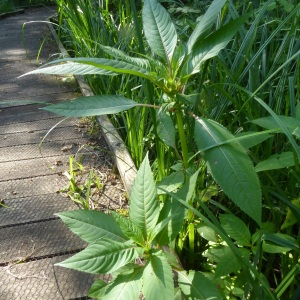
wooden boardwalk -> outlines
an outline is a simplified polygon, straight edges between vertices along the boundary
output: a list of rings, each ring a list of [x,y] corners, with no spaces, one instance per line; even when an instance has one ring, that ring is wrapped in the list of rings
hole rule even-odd
[[[84,243],[71,233],[53,213],[77,208],[73,203],[57,192],[68,183],[62,173],[69,169],[68,163],[69,155],[80,151],[84,153],[84,159],[91,164],[108,169],[110,158],[96,156],[87,145],[89,140],[78,126],[78,120],[69,119],[61,123],[47,136],[40,151],[38,145],[49,129],[60,121],[60,117],[39,109],[43,104],[13,103],[13,101],[28,100],[42,102],[55,102],[76,97],[78,88],[75,83],[66,83],[54,77],[46,76],[35,76],[17,77],[38,67],[58,51],[55,46],[45,23],[27,23],[22,35],[22,25],[26,22],[44,20],[55,12],[53,8],[40,8],[25,11],[25,13],[0,20],[0,103],[0,173],[0,201],[5,206],[0,206],[0,300],[48,299],[86,299],[87,291],[93,279],[90,275],[54,266],[58,262],[85,247]],[[120,196],[116,191],[108,188],[105,198],[113,201]],[[43,44],[38,63],[36,59],[42,42]]]

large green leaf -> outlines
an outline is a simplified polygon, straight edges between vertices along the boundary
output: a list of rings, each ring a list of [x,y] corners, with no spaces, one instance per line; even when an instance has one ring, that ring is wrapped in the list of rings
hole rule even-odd
[[[200,235],[203,238],[209,241],[211,241],[215,243],[217,243],[219,239],[215,231],[210,227],[202,223],[197,226],[197,231]]]
[[[299,224],[300,222],[300,218],[298,217],[297,219],[297,213],[296,215],[295,210],[298,210],[298,215],[299,217],[300,207],[300,198],[296,199],[291,200],[291,204],[289,205],[293,205],[293,210],[290,208],[287,209],[287,213],[285,219],[285,220],[280,229],[282,230],[287,228],[293,225],[298,222]]]
[[[147,236],[150,231],[153,230],[157,222],[159,214],[159,203],[156,197],[156,188],[151,169],[149,161],[148,156],[146,156],[141,165],[138,171],[131,190],[130,201],[130,208],[129,210],[130,218],[141,230],[144,236],[144,239],[147,239]]]
[[[89,243],[93,243],[97,240],[103,238],[121,242],[125,242],[127,239],[121,230],[119,226],[113,217],[109,215],[103,213],[99,211],[87,210],[78,210],[74,211],[61,212],[57,214],[72,232],[79,236],[80,238]]]
[[[138,300],[142,286],[142,277],[144,269],[143,267],[139,267],[134,269],[131,273],[123,274],[118,275],[115,280],[111,283],[104,287],[105,295],[100,298],[102,300],[126,300],[130,299],[134,300]]]
[[[245,15],[241,17],[232,21],[225,25],[199,42],[195,43],[192,51],[189,56],[189,59],[183,67],[182,74],[183,77],[187,77],[200,71],[201,64],[208,59],[218,55],[221,50],[225,48],[230,41],[246,20],[249,15]]]
[[[171,267],[168,262],[162,251],[156,251],[158,250],[152,252],[149,261],[146,266],[144,271],[143,278],[143,286],[142,290],[143,294],[147,300],[169,299],[173,299],[174,295],[174,288],[173,275]]]
[[[264,141],[272,137],[272,133],[271,135],[270,132],[266,132],[262,131],[263,132],[245,132],[235,135],[236,138],[242,146],[246,149],[248,149],[263,142]]]
[[[118,73],[111,70],[104,69],[96,67],[93,65],[87,63],[83,63],[74,61],[70,61],[71,59],[70,60],[69,58],[67,62],[64,58],[63,60],[56,60],[50,63],[43,65],[43,67],[36,69],[25,74],[21,76],[20,77],[32,74],[40,74],[63,75],[70,75],[68,74],[77,75],[86,75],[90,74],[105,75],[117,75]]]
[[[246,149],[250,148],[258,144],[271,137],[273,136],[269,133],[276,133],[281,131],[278,129],[273,129],[275,130],[270,130],[258,132],[246,132],[237,134],[233,139],[230,139],[223,142],[217,145],[219,146],[231,143],[232,142],[237,142],[239,143]],[[201,150],[201,151],[205,152],[205,151],[210,149],[216,147],[216,145],[212,145],[210,146]]]
[[[267,233],[267,232],[263,234],[261,239],[264,241],[263,245],[263,249],[265,252],[272,253],[280,253],[287,252],[291,250],[294,250],[300,253],[300,248],[299,243],[297,240],[290,236],[285,234],[279,233]]]
[[[85,272],[97,274],[102,274],[114,272],[116,270],[117,270],[133,260],[139,256],[136,250],[135,251],[136,246],[130,242],[126,242],[122,243],[111,240],[106,240],[102,239],[90,245],[85,249],[64,261],[60,263],[56,264],[57,265]]]
[[[220,217],[221,224],[223,228],[229,236],[230,237],[236,241],[238,245],[243,246],[251,246],[251,234],[248,228],[244,222],[242,220],[235,216],[231,214],[221,214]]]
[[[280,129],[280,127],[277,121],[272,116],[268,116],[268,117],[261,118],[253,120],[251,122],[260,126],[267,129]],[[285,116],[277,115],[277,117],[286,127],[292,131],[293,131],[297,128],[300,127],[300,121],[299,119],[287,116]]]
[[[95,281],[91,287],[88,293],[88,296],[94,299],[100,299],[105,295],[105,291],[108,284],[102,280],[100,279],[99,279]]]
[[[155,0],[145,0],[143,10],[143,23],[144,33],[146,37],[147,41],[153,52],[168,62],[171,61],[173,53],[177,43],[177,35],[175,27],[168,13],[162,5]]]
[[[256,173],[250,159],[241,145],[236,141],[219,146],[218,145],[223,143],[223,142],[234,138],[234,136],[218,123],[211,120],[198,118],[195,127],[195,139],[199,150],[216,145],[218,146],[207,150],[202,154],[206,162],[210,172],[214,178],[224,191],[239,207],[259,224],[261,223],[261,218],[262,202],[260,184]]]
[[[164,191],[167,191],[172,192],[176,190],[181,186],[184,181],[184,175],[182,171],[180,170],[181,171],[174,172],[169,175],[161,180],[161,181],[157,183],[157,190],[158,194],[163,194],[167,193]]]
[[[157,112],[157,133],[160,139],[166,144],[171,147],[176,148],[175,137],[175,128],[172,119],[169,114],[165,113],[165,112],[161,110]]]
[[[107,95],[95,95],[97,96],[80,97],[74,100],[66,101],[48,106],[42,109],[61,115],[71,117],[81,117],[101,115],[112,114],[127,110],[138,105],[139,104],[134,101],[121,96]]]
[[[166,245],[168,244],[176,238],[178,234],[182,227],[186,211],[183,205],[181,204],[177,201],[173,199],[170,199],[166,200],[162,209],[159,217],[159,221],[163,221],[167,218],[171,217],[171,219],[167,225],[159,232],[156,238],[156,242],[160,245]]]
[[[279,154],[275,154],[262,161],[258,163],[255,167],[256,172],[278,169],[290,167],[295,165],[295,160],[293,152],[287,151],[289,152],[284,152]]]
[[[189,53],[192,49],[195,43],[198,41],[198,42],[203,39],[203,35],[211,28],[217,17],[219,13],[224,5],[226,1],[227,0],[214,0],[206,12],[201,18],[191,35],[187,43]]]
[[[272,116],[256,119],[251,122],[260,126],[262,126],[261,127],[280,132],[286,133],[285,128],[283,128],[280,124],[280,123],[285,125],[287,131],[294,135],[298,138],[300,138],[300,119],[287,116],[276,115],[276,119]]]
[[[224,276],[231,273],[236,272],[238,272],[242,267],[241,261],[236,257],[228,246],[224,246],[220,247],[214,248],[209,248],[206,254],[204,255],[207,257],[212,261],[217,263],[217,266],[215,272],[215,276],[218,277]],[[243,248],[239,248],[241,249],[238,249],[239,254],[248,260],[249,260],[250,253],[248,249]]]
[[[213,299],[215,300],[222,299],[221,295],[218,290],[216,286],[212,282],[212,281],[207,278],[199,272],[194,271],[193,270],[178,272],[178,283],[184,295],[184,299],[193,299],[202,300]]]
[[[123,61],[123,62],[127,62],[129,63],[145,69],[150,70],[150,64],[148,59],[136,57],[132,57],[128,55],[122,51],[113,47],[101,45],[98,45],[99,48],[111,56],[112,56]]]
[[[182,204],[175,200],[176,199],[170,199],[166,200],[159,216],[159,220],[163,220],[171,217],[170,221],[166,227],[158,234],[157,239],[158,244],[163,245],[169,243],[175,239],[182,228],[186,212],[186,211]],[[183,185],[177,192],[175,195],[181,199],[184,199],[184,201],[189,202],[193,196],[195,189],[196,184],[199,170],[193,174]],[[163,189],[166,194],[167,190]]]
[[[140,228],[128,218],[125,217],[117,213],[112,211],[111,213],[119,225],[122,231],[127,237],[140,245],[143,245],[144,243],[144,239],[143,234]]]
[[[45,65],[41,68],[34,70],[21,76],[32,74],[44,74],[63,75],[67,74],[80,75],[93,74],[108,75],[125,74],[129,74],[144,78],[151,80],[156,80],[156,73],[132,63],[117,60],[101,58],[70,58],[66,59],[59,59]]]

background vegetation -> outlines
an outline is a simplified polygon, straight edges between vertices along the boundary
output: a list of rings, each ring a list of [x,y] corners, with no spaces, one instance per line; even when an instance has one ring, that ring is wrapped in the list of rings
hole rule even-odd
[[[296,0],[264,1],[245,2],[241,1],[173,1],[146,1],[142,14],[142,1],[121,0],[91,1],[57,0],[59,12],[59,33],[74,59],[56,61],[62,65],[40,69],[35,73],[61,74],[65,73],[90,74],[85,76],[98,97],[100,114],[103,107],[101,101],[130,104],[132,108],[121,112],[111,108],[113,122],[120,131],[138,167],[145,168],[144,156],[148,155],[157,189],[160,211],[154,222],[151,218],[151,239],[147,240],[147,229],[142,239],[132,241],[143,246],[147,253],[144,258],[153,267],[159,258],[163,266],[165,257],[184,283],[182,270],[197,270],[193,279],[203,275],[218,288],[217,298],[238,299],[299,299],[300,185],[300,133],[299,16],[300,6]],[[179,34],[175,49],[170,46],[167,59],[155,43],[155,31],[151,34],[149,17],[156,9],[164,16],[158,26]],[[87,98],[47,109],[69,116],[89,111]],[[127,222],[113,215],[129,239],[133,238],[125,226],[138,230],[131,222],[141,222],[136,210]],[[204,47],[215,53],[198,65],[194,65]],[[153,228],[153,223],[160,224],[165,220],[169,221],[166,236]],[[61,217],[73,231],[84,237],[84,233],[71,227],[68,216]],[[104,282],[93,288],[95,294],[106,289]],[[79,269],[75,259],[62,265]],[[180,297],[188,298],[189,292],[181,287]],[[132,71],[142,66],[154,73]],[[116,283],[124,283],[124,274],[116,277]],[[139,172],[142,179],[150,175],[148,170]],[[140,191],[141,179],[135,183],[135,190]],[[150,252],[153,248],[161,249],[165,254]],[[168,273],[170,269],[163,267],[158,273]],[[126,272],[138,280],[136,270],[131,273]],[[163,240],[173,254],[165,250]],[[120,67],[116,67],[116,61],[125,63]],[[195,67],[192,75],[188,72],[191,66]],[[110,77],[112,70],[120,75]],[[131,200],[141,199],[134,194]],[[71,218],[82,220],[82,215]],[[153,199],[144,199],[153,205]],[[176,214],[183,211],[182,219]],[[214,9],[208,9],[213,2]],[[165,35],[171,39],[173,34]],[[216,295],[214,288],[211,295]]]
[[[0,13],[5,13],[14,11],[18,9],[32,6],[41,5],[53,5],[55,4],[55,0],[0,0]]]

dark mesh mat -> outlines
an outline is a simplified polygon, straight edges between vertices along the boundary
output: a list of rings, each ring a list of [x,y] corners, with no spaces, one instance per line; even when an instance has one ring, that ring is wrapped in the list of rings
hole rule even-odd
[[[55,218],[54,213],[63,211],[72,210],[76,209],[77,207],[74,203],[67,198],[62,196],[61,194],[56,193],[54,194],[47,194],[35,196],[31,196],[22,198],[17,198],[5,200],[4,204],[5,206],[0,207],[0,228],[23,223],[28,223],[42,220],[46,220]]]
[[[7,125],[1,126],[0,124],[0,135],[4,135],[21,132],[28,132],[37,130],[48,130],[54,126],[57,126],[54,128],[57,128],[69,126],[78,124],[78,120],[73,118],[66,119],[62,122],[63,118],[56,116],[56,117],[49,119],[45,119],[33,122],[15,123],[14,123]],[[15,111],[11,108],[12,112],[6,112],[9,110],[4,110],[0,113],[0,117],[2,120],[3,114],[8,113],[6,114],[14,115]],[[32,110],[29,105],[25,105],[27,106],[22,106],[22,112],[25,113]]]
[[[56,255],[62,253],[73,252],[83,248],[87,245],[76,236],[65,226],[61,220],[56,219],[54,220],[43,220],[43,222],[37,222],[0,228],[0,234],[1,238],[0,243],[0,265],[8,264],[20,260],[29,260],[50,255]]]
[[[49,132],[50,128],[45,130],[38,130],[38,129],[26,132],[17,133],[13,133],[2,136],[1,147],[8,147],[17,145],[32,144],[39,144],[45,137],[45,141],[65,140],[82,138],[85,135],[81,132],[74,126],[66,127],[56,128]]]
[[[88,299],[86,297],[88,290],[96,278],[92,275],[56,266],[53,264],[63,261],[71,255],[57,257],[48,258],[10,266],[0,267],[0,279],[1,277],[0,295],[1,299],[6,300],[76,300]],[[104,280],[109,280],[109,276],[100,276]]]
[[[45,23],[26,23],[24,34],[25,45],[22,40],[22,26],[24,22],[42,20],[54,14],[55,8],[49,9],[44,7],[25,11],[23,14],[0,20],[0,103],[0,140],[0,300],[55,300],[59,299],[78,300],[85,300],[89,288],[94,280],[95,276],[56,266],[54,264],[63,260],[84,248],[86,244],[71,232],[54,213],[79,208],[62,191],[70,184],[65,172],[69,170],[69,156],[73,155],[86,168],[78,179],[78,184],[85,184],[90,168],[96,173],[102,183],[100,189],[93,187],[90,197],[90,206],[102,210],[117,208],[126,204],[123,185],[112,170],[112,160],[103,137],[99,135],[92,139],[87,136],[85,126],[74,119],[68,119],[61,123],[47,136],[40,149],[38,145],[49,129],[54,126],[63,118],[41,109],[43,104],[12,103],[16,100],[28,100],[53,103],[78,97],[78,90],[71,78],[40,75],[17,77],[44,64],[58,52],[56,45],[48,39],[50,33]],[[41,43],[47,36],[37,63],[36,56],[39,52]],[[108,276],[103,279],[110,280]]]

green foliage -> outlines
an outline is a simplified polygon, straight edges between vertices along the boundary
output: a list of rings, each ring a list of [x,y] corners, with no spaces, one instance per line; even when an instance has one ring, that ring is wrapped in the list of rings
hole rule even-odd
[[[178,282],[183,294],[184,294],[185,299],[211,299],[209,298],[216,299],[222,299],[220,294],[215,288],[211,281],[199,272],[191,271],[187,274],[184,270],[183,272],[178,272]]]
[[[110,216],[98,211],[91,211],[83,210],[67,212],[57,214],[70,229],[81,238],[89,243],[87,248],[57,265],[95,274],[112,273],[118,271],[116,276],[109,284],[97,280],[91,288],[89,296],[101,299],[139,299],[140,291],[148,299],[155,299],[159,298],[170,299],[174,298],[174,281],[172,267],[181,274],[180,267],[175,252],[169,250],[165,244],[158,243],[157,235],[167,226],[167,221],[157,225],[158,218],[160,213],[159,204],[148,158],[146,156],[137,174],[132,190],[130,200],[129,218],[123,217],[114,212]],[[193,298],[197,296],[194,286],[200,278],[203,285],[203,276],[196,273],[195,278],[181,283],[180,287],[185,294],[189,288],[189,293]],[[209,288],[203,293],[208,297],[219,295],[216,286],[204,277],[204,282],[209,283]]]
[[[55,4],[55,0],[1,0],[0,3],[0,14],[3,13],[7,13],[12,12],[21,8],[39,5],[53,5]]]
[[[99,178],[95,169],[91,168],[89,171],[88,178],[84,178],[84,169],[83,165],[72,156],[69,156],[69,172],[62,173],[68,178],[69,182],[69,186],[61,190],[61,192],[66,192],[67,196],[79,206],[85,209],[88,209],[93,206],[92,199],[91,199],[94,194],[94,188],[96,188],[96,193],[102,190],[103,186]]]
[[[105,253],[114,260],[122,262],[116,265],[122,269],[108,285],[98,281],[92,289],[91,295],[101,298],[121,298],[123,288],[127,297],[132,289],[142,291],[148,298],[161,297],[178,299],[185,298],[271,299],[296,297],[296,289],[299,255],[299,183],[300,179],[299,116],[299,17],[300,5],[295,1],[272,1],[247,3],[220,0],[210,1],[209,8],[206,1],[166,1],[144,0],[142,11],[138,11],[142,1],[105,1],[102,7],[92,1],[67,1],[59,1],[63,25],[72,41],[72,48],[77,57],[54,61],[30,73],[62,74],[69,73],[86,75],[94,90],[102,95],[49,106],[45,109],[64,115],[72,116],[114,113],[117,127],[124,128],[124,136],[140,169],[131,197],[129,219],[113,213],[106,218],[121,230],[123,241],[112,239],[117,254]],[[103,244],[90,240],[93,251],[101,250],[107,238],[103,237]],[[177,271],[178,285],[174,286],[170,270]],[[96,259],[88,270],[101,272]],[[154,170],[152,176],[148,158],[141,162],[147,151]],[[140,264],[133,268],[131,264],[139,255]],[[81,267],[81,256],[73,263]],[[130,250],[130,245],[135,245],[135,252]],[[122,242],[128,249],[121,250]],[[106,272],[110,265],[104,262]],[[131,294],[133,298],[138,297],[137,292]],[[90,257],[87,251],[83,257]]]
[[[196,123],[195,132],[195,137],[198,148],[201,152],[201,149],[213,146],[215,147],[203,152],[203,157],[207,162],[209,170],[214,178],[220,185],[228,196],[243,210],[259,224],[261,223],[261,204],[262,202],[259,182],[250,159],[245,152],[242,146],[237,142],[233,142],[227,145],[217,146],[224,141],[233,139],[234,137],[224,128],[214,121],[202,119],[198,119]]]
[[[46,108],[47,110],[57,114],[67,116],[74,117],[78,116],[83,117],[99,115],[112,114],[134,107],[138,105],[137,103],[129,99],[120,96],[102,95],[98,95],[100,96],[81,97],[74,100],[70,103],[62,102],[55,106],[51,106]],[[101,107],[99,107],[98,103],[101,103]]]
[[[200,67],[205,60],[215,56],[224,48],[247,17],[232,21],[220,29],[204,38],[201,32],[207,30],[210,25],[210,21],[205,24],[197,27],[191,36],[192,40],[188,44],[191,48],[191,52],[183,55],[181,60],[183,64],[181,76],[176,78],[179,60],[172,61],[173,54],[177,40],[177,34],[174,39],[175,27],[165,9],[156,1],[146,1],[143,10],[145,33],[147,41],[154,53],[161,57],[168,62],[168,69],[159,61],[148,58],[148,62],[141,64],[138,58],[127,58],[126,54],[106,47],[106,51],[120,59],[77,58],[65,60],[59,60],[49,64],[42,68],[28,73],[63,74],[67,73],[80,74],[98,74],[109,75],[113,72],[133,75],[148,79],[166,93],[167,100],[175,110],[176,120],[180,143],[184,169],[188,168],[188,145],[185,137],[182,110],[186,108],[177,97],[189,77],[194,74],[200,72]],[[261,196],[259,182],[250,160],[240,145],[236,142],[233,146],[227,145],[216,147],[206,152],[205,159],[214,178],[220,185],[224,191],[236,204],[260,225],[261,219]],[[44,109],[64,115],[71,116],[98,114],[116,113],[135,106],[135,102],[129,99],[101,95],[82,98],[60,104],[52,105]],[[216,146],[211,142],[216,140],[217,144],[234,138],[215,122],[214,124],[208,120],[203,128],[210,125],[207,130],[201,130],[199,125],[204,119],[196,121],[195,137],[198,148],[210,146]],[[158,134],[163,141],[175,148],[174,131],[172,134],[172,119],[161,112],[157,114],[156,122],[160,124],[158,128]],[[170,136],[166,133],[166,126],[171,126]],[[211,135],[212,126],[215,132]],[[207,13],[211,14],[212,9]],[[220,9],[217,5],[215,9]],[[213,15],[217,15],[213,10]],[[183,44],[183,48],[188,47]]]

